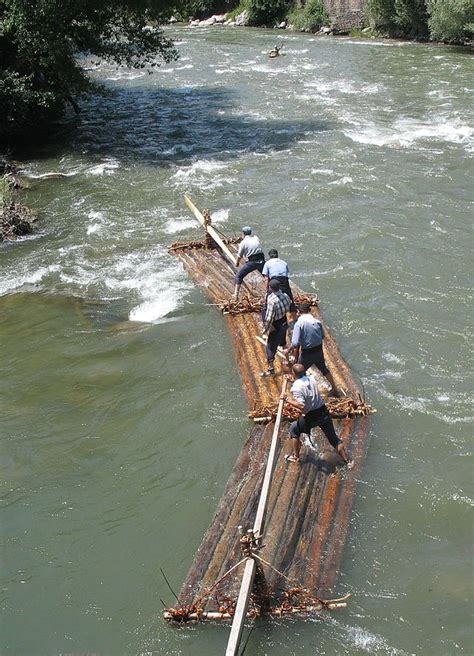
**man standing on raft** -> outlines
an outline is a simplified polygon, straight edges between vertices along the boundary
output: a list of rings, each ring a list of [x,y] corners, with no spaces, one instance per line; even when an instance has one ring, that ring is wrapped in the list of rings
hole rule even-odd
[[[292,366],[293,381],[291,391],[293,398],[291,399],[284,395],[279,398],[302,412],[300,417],[290,425],[289,434],[291,441],[291,453],[284,456],[289,462],[299,462],[301,446],[300,435],[304,433],[310,436],[311,428],[320,427],[329,442],[337,452],[347,466],[351,468],[354,464],[349,459],[342,441],[337,435],[331,418],[324,402],[320,395],[316,382],[312,376],[306,376],[304,367],[301,363]]]
[[[235,277],[235,289],[231,300],[237,301],[241,285],[245,277],[254,270],[258,270],[261,274],[265,261],[264,255],[259,238],[255,235],[252,236],[252,230],[250,226],[245,226],[241,229],[244,236],[239,246],[236,262],[236,266],[238,267],[241,259],[244,257],[248,260],[238,271]]]
[[[283,260],[279,258],[277,249],[272,249],[267,252],[270,259],[266,261],[262,271],[262,275],[267,278],[267,290],[268,292],[270,280],[276,279],[280,284],[280,288],[283,293],[287,294],[291,301],[290,312],[292,316],[292,321],[296,320],[296,306],[294,302],[292,291],[289,284],[289,268],[287,263]]]
[[[287,313],[291,306],[291,300],[287,294],[282,292],[280,288],[280,284],[275,278],[269,282],[269,293],[264,318],[263,316],[264,335],[267,334],[266,354],[268,367],[266,371],[260,373],[262,377],[271,376],[275,373],[274,362],[277,350],[279,346],[284,346],[286,342],[286,335],[288,326],[287,319]]]
[[[298,304],[299,317],[295,324],[292,336],[292,342],[290,347],[284,352],[287,355],[294,351],[299,352],[299,357],[298,362],[303,365],[305,372],[310,366],[315,365],[327,379],[332,387],[332,395],[336,396],[340,396],[340,394],[333,377],[328,368],[325,361],[322,344],[324,337],[324,331],[322,322],[314,317],[311,313],[311,306],[307,303]]]

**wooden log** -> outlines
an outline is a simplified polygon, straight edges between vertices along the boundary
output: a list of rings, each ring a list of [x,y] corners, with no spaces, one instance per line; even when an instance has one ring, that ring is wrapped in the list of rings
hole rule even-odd
[[[246,564],[231,630],[226,651],[226,656],[235,656],[238,652],[243,628],[256,571],[256,562],[254,558],[249,557]],[[253,528],[253,533],[257,540],[261,540],[263,530],[275,459],[277,441],[281,422],[284,403],[284,399],[280,399],[275,423],[264,477],[261,490],[258,507]],[[285,393],[288,380],[284,379],[281,391],[282,397]]]
[[[227,257],[234,266],[236,266],[236,259],[215,229],[207,223],[203,215],[188,196],[184,194],[184,198],[187,205],[201,224],[212,238],[220,247],[225,256]]]

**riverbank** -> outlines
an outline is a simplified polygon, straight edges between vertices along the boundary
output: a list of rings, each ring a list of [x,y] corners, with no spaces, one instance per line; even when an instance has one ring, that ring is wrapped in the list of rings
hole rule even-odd
[[[170,19],[170,23],[176,26],[205,27],[232,27],[230,28],[241,27],[272,30],[296,33],[306,33],[321,37],[348,37],[364,39],[372,41],[392,42],[396,41],[405,42],[425,43],[431,45],[448,45],[458,47],[473,48],[473,39],[466,38],[450,40],[442,40],[422,35],[404,34],[401,29],[397,34],[390,35],[359,23],[349,28],[341,28],[330,21],[326,24],[319,25],[314,28],[305,27],[299,28],[287,20],[278,21],[273,27],[249,24],[249,11],[245,10],[237,15],[233,11],[225,14],[214,14],[202,19],[191,18],[188,22]]]

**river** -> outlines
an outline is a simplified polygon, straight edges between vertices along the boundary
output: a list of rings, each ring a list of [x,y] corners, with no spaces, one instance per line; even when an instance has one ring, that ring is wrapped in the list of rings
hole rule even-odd
[[[166,250],[170,242],[200,235],[182,200],[187,191],[199,206],[211,208],[216,225],[229,234],[250,223],[268,248],[276,247],[289,263],[297,285],[320,295],[322,309],[349,363],[363,383],[369,402],[377,408],[336,593],[354,595],[347,609],[317,620],[257,623],[247,643],[245,655],[419,655],[472,653],[472,511],[471,384],[472,182],[472,58],[461,50],[408,43],[325,38],[263,30],[170,28],[182,58],[154,73],[91,65],[91,73],[114,92],[87,102],[76,130],[66,125],[60,138],[24,163],[31,176],[57,170],[68,175],[58,180],[33,180],[24,200],[43,217],[32,238],[0,246],[1,434],[2,655],[123,654],[202,656],[223,653],[229,630],[222,626],[169,627],[161,618],[162,604],[174,601],[159,568],[177,592],[180,588],[249,429],[247,410],[225,323]],[[266,54],[277,42],[285,55],[271,61]]]

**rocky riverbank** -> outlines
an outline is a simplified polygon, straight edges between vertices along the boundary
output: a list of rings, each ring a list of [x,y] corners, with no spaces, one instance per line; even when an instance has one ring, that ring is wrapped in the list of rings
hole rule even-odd
[[[354,36],[369,39],[413,41],[466,47],[472,49],[473,41],[468,38],[449,40],[442,40],[434,39],[428,36],[417,36],[411,33],[405,33],[401,28],[397,33],[390,35],[382,33],[366,25],[363,14],[353,12],[350,21],[345,14],[343,19],[338,16],[328,21],[328,23],[314,28],[299,28],[292,24],[288,19],[275,23],[272,29],[311,33],[317,36]],[[191,19],[186,23],[192,27],[260,27],[250,24],[248,11],[244,10],[240,14],[236,15],[232,12],[224,14],[217,14],[201,19]],[[175,18],[170,18],[169,24],[175,24],[180,22]]]
[[[16,167],[4,161],[0,161],[0,206],[0,242],[7,241],[14,241],[21,237],[32,233],[33,229],[33,225],[37,219],[36,215],[28,208],[16,201],[16,196],[18,191],[26,186],[20,178]]]

